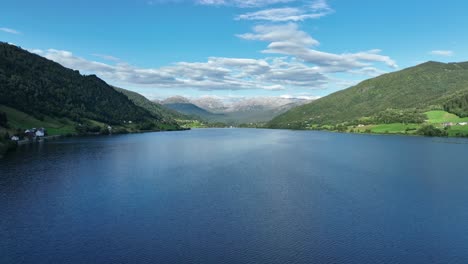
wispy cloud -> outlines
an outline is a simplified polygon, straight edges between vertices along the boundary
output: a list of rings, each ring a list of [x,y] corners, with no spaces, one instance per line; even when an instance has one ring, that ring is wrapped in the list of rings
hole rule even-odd
[[[14,29],[3,27],[2,28],[1,26],[0,31],[12,34],[18,35],[23,34],[19,31]]]
[[[240,15],[235,18],[238,20],[261,20],[277,22],[294,21],[294,22],[303,21],[309,19],[317,19],[328,15],[334,12],[325,0],[320,0],[314,2],[311,4],[299,7],[292,7],[272,8],[244,14]]]
[[[196,3],[203,5],[224,6],[234,6],[242,8],[264,7],[267,6],[276,4],[293,2],[296,0],[196,0]]]
[[[253,33],[248,33],[236,35],[240,38],[248,40],[255,40],[268,42],[275,43],[281,43],[291,45],[298,47],[318,46],[320,43],[305,32],[300,30],[298,25],[294,23],[287,23],[289,24],[277,25],[258,25],[253,28]]]
[[[431,55],[440,56],[450,57],[454,55],[454,52],[450,50],[435,50],[430,52]]]
[[[253,27],[253,33],[249,33],[238,35],[242,39],[264,41],[269,43],[266,49],[262,51],[264,53],[285,55],[294,57],[307,63],[313,64],[321,68],[321,72],[346,72],[352,70],[360,69],[372,66],[373,63],[383,63],[390,67],[394,68],[398,67],[395,61],[388,56],[381,55],[381,50],[377,49],[353,53],[347,53],[337,54],[320,51],[315,48],[320,43],[308,34],[300,30],[297,24],[290,23],[285,25],[261,25]]]

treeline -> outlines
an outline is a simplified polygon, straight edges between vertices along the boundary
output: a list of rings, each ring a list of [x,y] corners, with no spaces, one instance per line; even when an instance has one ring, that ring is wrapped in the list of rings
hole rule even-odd
[[[387,109],[387,110],[380,112],[372,117],[371,122],[375,124],[390,124],[394,123],[413,124],[419,124],[424,122],[428,118],[425,114],[415,109],[405,110],[391,109]]]
[[[110,86],[94,75],[85,76],[76,71],[64,67],[59,64],[6,43],[0,43],[0,104],[9,106],[29,114],[41,120],[46,116],[61,118],[65,117],[80,123],[84,119],[90,119],[109,124],[120,124],[127,119],[135,122],[145,122],[149,120],[156,122],[163,122],[160,116],[154,115],[132,103],[125,95],[116,91]]]
[[[8,121],[6,113],[2,112],[0,112],[0,127],[8,128]]]
[[[136,105],[145,109],[156,116],[160,116],[164,119],[168,120],[173,119],[193,119],[192,117],[164,107],[156,102],[151,101],[142,95],[138,93],[124,89],[116,87],[114,89],[123,94],[129,99]]]
[[[467,94],[455,98],[450,100],[444,104],[444,110],[448,112],[452,113],[460,117],[468,117],[468,93],[465,93]]]
[[[416,134],[424,136],[433,137],[447,137],[448,135],[448,133],[446,129],[439,129],[435,127],[432,125],[428,125],[422,127],[416,131]]]

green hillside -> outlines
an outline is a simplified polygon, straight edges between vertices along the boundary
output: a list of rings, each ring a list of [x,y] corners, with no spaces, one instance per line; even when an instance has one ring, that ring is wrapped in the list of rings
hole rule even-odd
[[[45,127],[50,133],[57,134],[80,133],[89,131],[94,132],[107,128],[107,124],[128,131],[170,129],[170,130],[179,128],[174,119],[156,112],[151,112],[136,105],[124,95],[94,75],[85,76],[76,71],[64,67],[59,64],[24,50],[18,47],[4,43],[0,43],[0,111],[6,114],[8,121],[7,125],[10,131],[17,128],[24,129],[32,127]],[[131,126],[127,124],[131,121]]]
[[[179,126],[185,129],[192,128],[222,127],[226,126],[225,124],[218,122],[210,122],[203,120],[198,116],[191,114],[185,114],[172,109],[168,108],[164,105],[151,101],[142,95],[132,91],[127,90],[120,88],[114,88],[125,95],[138,106],[139,106],[147,110],[151,113],[161,116],[166,120],[175,120]]]
[[[40,120],[33,116],[10,107],[0,105],[0,112],[5,113],[8,119],[8,127],[13,129],[18,128],[24,129],[31,128],[46,127],[49,135],[59,135],[72,134],[76,133],[75,126],[74,122],[66,118],[61,118],[59,119],[46,116]]]
[[[363,82],[353,87],[337,92],[306,105],[295,108],[275,118],[267,126],[274,128],[305,128],[320,125],[335,125],[347,122],[372,122],[375,116],[385,111],[399,112],[402,117],[410,113],[416,116],[415,119],[420,120],[416,115],[429,110],[436,109],[456,110],[456,113],[461,114],[467,110],[467,104],[457,103],[460,101],[459,96],[468,92],[468,63],[448,63],[429,62],[397,72],[387,74]],[[457,100],[452,104],[447,104],[451,100]]]
[[[138,93],[124,89],[120,88],[114,87],[117,91],[123,94],[129,98],[134,104],[145,109],[154,115],[163,117],[163,119],[171,120],[172,119],[191,119],[191,117],[165,107],[160,104],[151,101],[142,95]]]

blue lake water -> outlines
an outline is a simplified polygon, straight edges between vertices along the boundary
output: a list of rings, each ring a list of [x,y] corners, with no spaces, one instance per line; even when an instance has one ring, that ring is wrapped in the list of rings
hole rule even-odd
[[[0,263],[237,263],[354,263],[358,264],[393,263],[468,263],[468,140],[413,137],[339,134],[323,132],[243,129],[198,129],[200,130],[65,139],[22,148],[0,161]]]

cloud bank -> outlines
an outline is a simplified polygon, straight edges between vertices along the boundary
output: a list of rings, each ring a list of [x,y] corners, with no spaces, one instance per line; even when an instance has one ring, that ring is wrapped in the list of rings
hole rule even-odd
[[[305,32],[300,30],[297,24],[292,23],[281,25],[258,25],[253,28],[253,33],[247,33],[238,35],[240,39],[263,41],[269,43],[266,49],[262,51],[264,53],[285,55],[294,57],[308,63],[315,65],[320,68],[322,72],[346,72],[352,70],[372,67],[372,63],[383,63],[392,68],[397,68],[398,66],[395,61],[388,56],[381,55],[381,50],[377,49],[352,53],[336,54],[320,51],[316,48],[320,43]]]
[[[111,64],[89,60],[79,57],[68,51],[49,49],[47,50],[31,50],[31,51],[61,64],[66,67],[78,70],[83,72],[96,74],[108,81],[125,83],[136,86],[160,88],[192,88],[200,90],[241,90],[250,89],[273,90],[283,90],[287,87],[303,87],[320,89],[329,81],[328,77],[311,67],[292,59],[284,58],[274,58],[256,59],[212,57],[206,62],[179,62],[172,65],[158,68],[139,68],[122,62]]]

